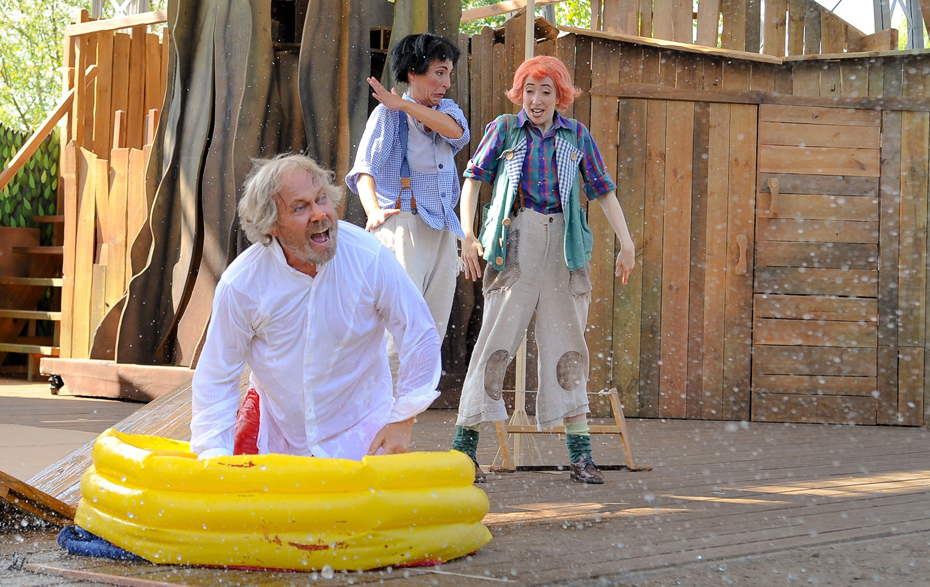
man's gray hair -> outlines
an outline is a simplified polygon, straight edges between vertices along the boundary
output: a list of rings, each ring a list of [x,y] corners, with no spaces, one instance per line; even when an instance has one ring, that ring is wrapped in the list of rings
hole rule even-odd
[[[312,176],[314,185],[318,185],[334,206],[338,206],[343,196],[343,190],[333,184],[334,173],[323,168],[312,159],[302,154],[287,153],[278,155],[270,159],[253,159],[253,167],[245,181],[243,195],[238,205],[240,224],[250,242],[255,243],[261,242],[265,246],[270,245],[272,239],[271,234],[278,221],[277,207],[273,198],[282,190],[282,178],[291,170],[304,170]]]

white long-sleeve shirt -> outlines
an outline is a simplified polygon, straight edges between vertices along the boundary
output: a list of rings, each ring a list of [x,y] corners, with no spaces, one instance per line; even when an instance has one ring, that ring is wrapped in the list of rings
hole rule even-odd
[[[193,379],[191,447],[201,458],[233,454],[233,430],[239,399],[239,377],[246,363],[251,367],[251,383],[260,395],[259,452],[361,460],[376,435],[386,424],[403,421],[425,410],[440,395],[436,388],[441,374],[440,340],[426,303],[391,251],[362,229],[340,221],[335,258],[319,266],[316,278],[290,268],[276,239],[268,247],[257,243],[242,253],[225,271],[216,290],[210,326]],[[384,328],[392,333],[399,352],[400,364],[395,398],[385,347]]]

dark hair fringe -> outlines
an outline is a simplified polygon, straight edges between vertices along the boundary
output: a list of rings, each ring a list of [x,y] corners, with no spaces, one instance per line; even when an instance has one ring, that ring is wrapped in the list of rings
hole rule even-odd
[[[408,83],[408,73],[412,72],[417,75],[425,74],[433,62],[449,60],[455,65],[461,53],[458,47],[445,37],[428,33],[409,35],[400,40],[391,51],[391,67],[394,80],[398,83]]]

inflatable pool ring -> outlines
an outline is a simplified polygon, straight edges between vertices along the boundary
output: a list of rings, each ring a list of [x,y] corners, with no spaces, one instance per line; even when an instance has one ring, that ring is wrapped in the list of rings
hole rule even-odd
[[[360,461],[277,455],[248,455],[198,460],[185,442],[106,430],[93,446],[93,465],[81,479],[82,498],[74,522],[81,527],[154,563],[301,570],[362,570],[387,566],[440,563],[471,553],[490,542],[491,534],[481,521],[490,506],[485,492],[473,486],[474,468],[469,458],[461,453],[416,453],[367,457]]]

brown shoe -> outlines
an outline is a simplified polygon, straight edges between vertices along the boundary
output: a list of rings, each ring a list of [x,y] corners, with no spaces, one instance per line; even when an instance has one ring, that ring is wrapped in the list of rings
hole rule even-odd
[[[570,464],[570,480],[588,484],[604,484],[604,479],[603,474],[598,469],[591,457],[584,457],[579,460]]]
[[[482,470],[475,457],[472,457],[472,460],[475,467],[475,476],[474,483],[487,483],[487,477],[486,473]]]

